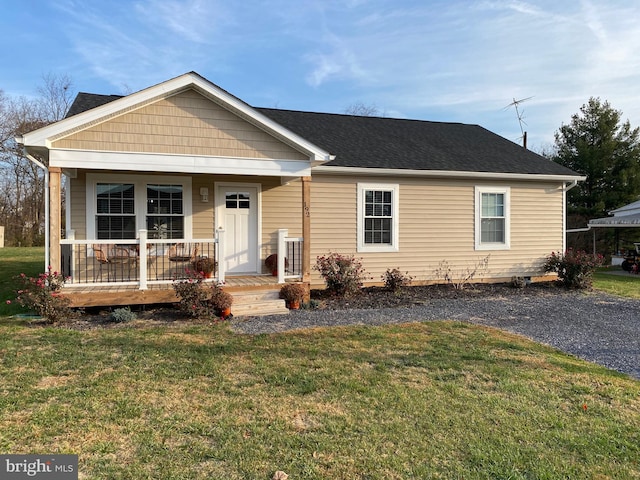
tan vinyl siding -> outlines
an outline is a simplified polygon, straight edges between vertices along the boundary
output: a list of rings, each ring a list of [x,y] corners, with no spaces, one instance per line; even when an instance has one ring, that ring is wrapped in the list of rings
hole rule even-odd
[[[70,208],[71,218],[71,225],[66,226],[67,231],[70,229],[75,230],[75,238],[85,240],[87,228],[86,225],[86,208],[87,204],[86,193],[86,174],[82,171],[78,171],[76,178],[67,179],[70,183],[70,194],[71,198],[66,200],[67,202],[66,208]]]
[[[306,160],[308,157],[192,90],[188,90],[139,109],[116,117],[53,142],[53,148],[84,150],[173,154],[272,159]]]
[[[413,179],[407,178],[360,178],[363,183],[387,183],[399,186],[399,252],[357,253],[357,179],[340,176],[314,175],[311,184],[311,262],[313,267],[316,257],[332,251],[362,257],[371,283],[379,283],[386,268],[397,268],[412,275],[417,282],[438,281],[434,271],[441,261],[446,261],[458,273],[490,254],[489,273],[484,279],[507,279],[514,275],[535,276],[540,274],[540,265],[550,252],[560,250],[563,244],[562,205],[562,183],[506,182],[477,182],[466,180]],[[261,209],[260,265],[264,272],[264,259],[276,250],[278,229],[287,227],[290,236],[300,236],[302,229],[301,182],[296,180],[282,186],[280,178],[209,175],[193,175],[192,180],[192,234],[194,238],[212,238],[217,227],[214,216],[216,182],[231,183],[260,184]],[[475,223],[475,186],[510,187],[510,217],[511,249],[498,251],[476,251],[474,235]],[[78,239],[86,238],[85,172],[79,170],[77,178],[71,179],[71,220]],[[209,188],[209,202],[201,202],[200,187]],[[312,270],[313,284],[322,284],[320,277]]]
[[[318,255],[322,255],[330,250],[342,253],[354,253],[356,248],[356,185],[353,180],[342,177],[313,176],[311,184],[311,233],[312,237],[311,250],[312,264]]]
[[[214,238],[215,234],[214,217],[215,198],[213,186],[214,177],[210,175],[197,175],[192,177],[192,238]],[[200,189],[202,187],[208,188],[209,193],[207,202],[201,202]]]
[[[262,186],[262,264],[264,266],[264,259],[272,253],[276,253],[277,249],[278,229],[287,228],[289,236],[297,237],[302,235],[302,185],[300,181],[294,181],[282,186],[279,178],[263,179]]]
[[[412,275],[419,283],[439,280],[434,272],[442,261],[447,261],[456,274],[474,265],[489,254],[489,272],[484,279],[505,279],[514,275],[529,276],[541,275],[540,265],[549,253],[562,248],[562,184],[536,183],[474,182],[470,181],[426,179],[359,179],[366,183],[386,183],[399,185],[399,252],[358,253],[356,239],[357,220],[356,213],[357,181],[344,178],[315,175],[312,184],[312,258],[329,252],[352,253],[361,258],[372,283],[380,282],[386,268],[397,268]],[[475,185],[511,186],[511,249],[499,251],[476,251],[474,236],[475,222]],[[322,280],[314,273],[312,282],[319,284]]]

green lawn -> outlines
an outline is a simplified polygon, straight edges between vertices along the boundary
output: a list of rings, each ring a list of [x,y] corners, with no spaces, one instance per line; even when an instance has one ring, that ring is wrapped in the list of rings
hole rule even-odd
[[[615,295],[631,298],[640,299],[640,276],[635,274],[626,274],[622,276],[607,274],[605,269],[601,269],[594,274],[594,288]]]
[[[2,316],[13,315],[22,311],[18,305],[13,304],[7,305],[6,301],[15,299],[15,291],[17,288],[15,277],[22,273],[32,277],[36,276],[44,271],[44,248],[40,247],[5,247],[0,249],[0,320]]]
[[[192,325],[175,328],[126,328],[86,331],[26,327],[10,320],[0,326],[0,411],[0,451],[15,453],[78,453],[84,478],[179,479],[207,478],[268,479],[278,469],[304,479],[397,478],[640,478],[640,383],[513,335],[460,323],[440,322],[400,326],[335,328],[274,335],[244,336],[231,333],[225,326]]]
[[[127,325],[109,329],[78,331],[61,328],[29,327],[24,321],[5,317],[0,322],[0,449],[4,453],[78,453],[82,479],[269,479],[277,469],[287,472],[291,479],[530,478],[640,478],[640,382],[516,336],[483,327],[447,321],[395,326],[312,329],[293,333],[253,336],[233,334],[226,325],[184,324],[173,327],[143,328]],[[16,272],[30,268],[41,271],[40,259],[14,253],[11,258],[26,262]],[[11,284],[3,283],[4,295]]]

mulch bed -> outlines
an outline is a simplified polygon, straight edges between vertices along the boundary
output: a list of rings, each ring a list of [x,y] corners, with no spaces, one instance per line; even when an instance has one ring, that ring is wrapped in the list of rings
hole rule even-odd
[[[399,292],[390,291],[382,287],[366,287],[357,295],[344,298],[330,295],[326,290],[312,290],[311,296],[318,309],[333,310],[358,309],[373,309],[406,307],[422,305],[433,299],[453,299],[499,297],[525,295],[551,295],[565,290],[553,283],[536,283],[521,289],[515,288],[509,284],[472,284],[459,291],[448,285],[411,286],[402,288]],[[110,318],[111,308],[89,308],[76,318],[59,325],[60,327],[81,330],[101,328],[143,328],[157,326],[178,326],[188,324],[214,324],[218,319],[194,319],[186,316],[177,308],[172,305],[147,305],[145,306],[132,306],[132,310],[136,313],[136,320],[124,323],[113,322]],[[30,326],[47,326],[43,321],[31,321]]]
[[[563,288],[552,282],[532,284],[524,288],[516,288],[508,284],[477,284],[467,285],[463,290],[456,289],[449,285],[412,286],[403,288],[397,292],[390,291],[382,287],[369,287],[362,289],[361,294],[355,296],[344,298],[329,295],[326,290],[312,290],[312,298],[319,302],[319,308],[334,310],[345,309],[357,309],[405,307],[424,304],[433,299],[454,299],[492,297],[502,297],[522,295],[547,295],[565,291]]]

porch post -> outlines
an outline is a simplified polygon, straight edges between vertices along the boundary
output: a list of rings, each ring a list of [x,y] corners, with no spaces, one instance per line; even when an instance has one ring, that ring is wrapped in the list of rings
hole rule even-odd
[[[302,183],[302,234],[303,238],[302,253],[302,282],[310,282],[311,254],[311,227],[310,223],[311,189],[311,176],[301,177]]]
[[[288,229],[278,229],[277,261],[277,273],[278,283],[280,284],[285,282],[286,269],[285,265],[286,245],[285,238],[288,237]]]
[[[139,252],[138,256],[139,262],[139,290],[145,290],[148,288],[147,283],[147,270],[148,258],[149,252],[147,248],[148,231],[146,229],[142,229],[138,231],[139,242],[139,246],[138,244]]]
[[[225,269],[224,255],[225,249],[225,230],[221,227],[216,230],[217,250],[216,254],[218,265],[218,283],[224,283],[226,274]]]
[[[60,244],[61,220],[61,167],[49,167],[49,197],[50,201],[49,222],[49,233],[50,237],[49,248],[49,261],[52,271],[61,272],[61,248]]]

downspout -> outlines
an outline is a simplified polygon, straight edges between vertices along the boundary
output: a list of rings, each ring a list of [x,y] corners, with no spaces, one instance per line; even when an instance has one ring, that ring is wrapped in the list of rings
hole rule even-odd
[[[566,227],[567,223],[567,213],[566,194],[568,191],[576,186],[579,180],[574,180],[568,184],[563,184],[563,208],[562,213],[563,219],[562,217],[563,227],[563,238],[562,253],[566,252],[567,248],[567,231]]]
[[[24,152],[26,157],[37,166],[44,171],[44,182],[45,204],[45,246],[44,271],[46,272],[49,267],[49,252],[50,234],[49,229],[50,225],[49,212],[50,205],[49,190],[49,172],[47,167],[41,162],[28,153],[25,147]]]

